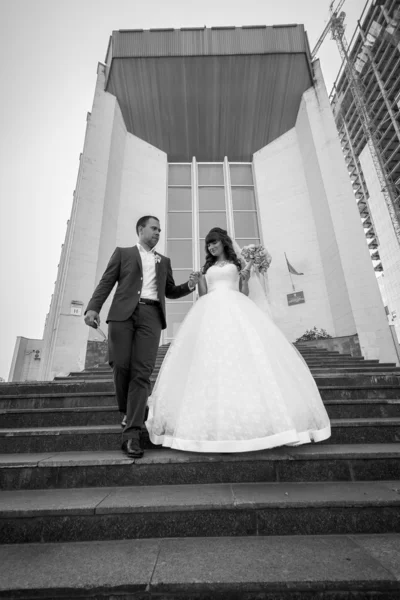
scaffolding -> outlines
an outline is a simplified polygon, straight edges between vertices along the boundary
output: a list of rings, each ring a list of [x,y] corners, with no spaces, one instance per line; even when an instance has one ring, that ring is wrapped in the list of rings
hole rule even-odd
[[[331,3],[331,17],[312,54],[313,59],[326,36],[330,32],[338,47],[342,60],[342,65],[330,97],[340,138],[371,255],[376,271],[382,271],[382,266],[378,250],[379,243],[369,207],[369,194],[359,158],[364,147],[368,145],[398,244],[400,245],[400,44],[400,0],[376,0],[367,2],[350,44],[346,41],[344,20],[346,14],[340,10],[346,0],[340,0],[335,9]]]

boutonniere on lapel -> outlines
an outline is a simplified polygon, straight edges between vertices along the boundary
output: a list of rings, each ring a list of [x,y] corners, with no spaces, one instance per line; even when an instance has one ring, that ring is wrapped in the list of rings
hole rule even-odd
[[[160,263],[161,261],[161,256],[154,252],[154,257],[156,265]]]

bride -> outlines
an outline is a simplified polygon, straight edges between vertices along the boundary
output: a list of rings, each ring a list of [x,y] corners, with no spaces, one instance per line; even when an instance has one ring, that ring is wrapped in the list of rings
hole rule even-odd
[[[303,359],[266,312],[257,306],[248,296],[248,277],[243,276],[242,265],[225,230],[213,228],[206,237],[206,261],[198,284],[200,297],[183,322],[165,358],[149,402],[149,415],[146,424],[152,443],[184,451],[203,452],[239,452],[254,451],[284,445],[296,445],[324,440],[330,437],[330,421],[313,378]]]

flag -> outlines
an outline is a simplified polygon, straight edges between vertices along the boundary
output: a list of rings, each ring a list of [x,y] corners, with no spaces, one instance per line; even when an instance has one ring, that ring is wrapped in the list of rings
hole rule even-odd
[[[304,273],[300,273],[295,270],[294,268],[289,262],[287,258],[286,254],[285,252],[285,256],[289,273],[296,275],[304,275]]]

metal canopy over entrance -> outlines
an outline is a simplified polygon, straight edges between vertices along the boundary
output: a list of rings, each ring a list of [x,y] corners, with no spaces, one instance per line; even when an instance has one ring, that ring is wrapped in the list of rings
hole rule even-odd
[[[301,25],[274,27],[222,28],[183,30],[113,31],[107,55],[107,91],[117,97],[128,131],[167,153],[169,161],[190,161],[194,155],[200,161],[223,161],[225,155],[236,161],[250,161],[254,153],[293,127],[295,123],[302,95],[312,84],[312,71],[306,33]]]

